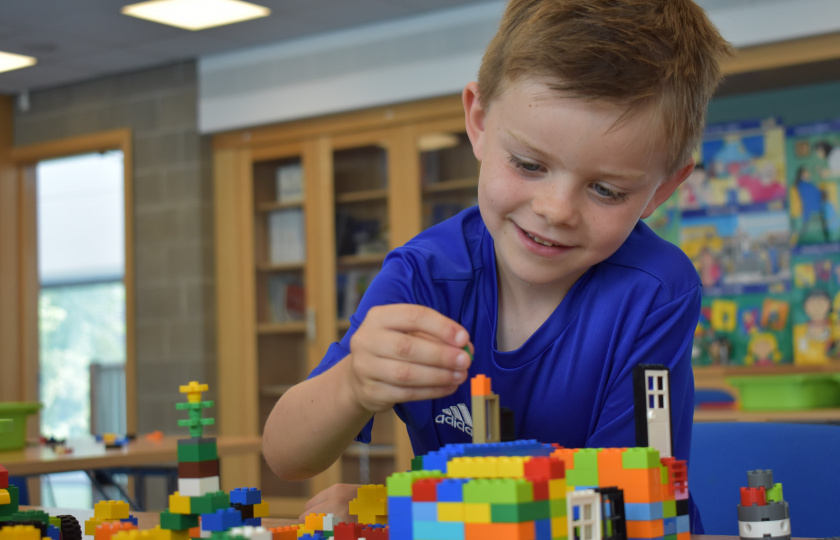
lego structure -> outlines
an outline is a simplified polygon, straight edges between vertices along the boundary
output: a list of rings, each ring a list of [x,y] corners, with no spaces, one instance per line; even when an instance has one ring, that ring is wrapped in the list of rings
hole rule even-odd
[[[748,487],[741,487],[740,494],[741,501],[737,508],[739,531],[740,538],[744,540],[759,538],[769,538],[773,540],[791,540],[791,533],[788,503],[783,499],[782,484],[774,483],[772,470],[755,470],[747,472],[748,482]]]

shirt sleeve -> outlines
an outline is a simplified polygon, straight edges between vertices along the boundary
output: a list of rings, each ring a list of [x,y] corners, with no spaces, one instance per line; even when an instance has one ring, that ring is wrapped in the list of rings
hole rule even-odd
[[[635,428],[633,370],[638,364],[661,364],[670,369],[670,385],[673,455],[679,459],[688,460],[689,456],[693,418],[694,388],[691,355],[694,333],[700,313],[701,289],[698,285],[684,294],[649,312],[639,326],[632,341],[626,345],[626,361],[613,364],[613,373],[592,433],[587,442],[588,447],[635,446]]]

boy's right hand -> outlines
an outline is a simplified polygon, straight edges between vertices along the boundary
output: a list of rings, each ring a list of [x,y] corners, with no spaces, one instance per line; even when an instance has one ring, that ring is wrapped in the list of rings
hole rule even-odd
[[[350,362],[351,384],[355,398],[362,407],[371,413],[388,410],[398,403],[437,398],[452,394],[466,378],[472,355],[466,349],[473,350],[467,331],[458,323],[428,307],[410,304],[392,304],[372,307],[368,312],[363,322],[352,337],[350,344],[351,354],[346,358]]]

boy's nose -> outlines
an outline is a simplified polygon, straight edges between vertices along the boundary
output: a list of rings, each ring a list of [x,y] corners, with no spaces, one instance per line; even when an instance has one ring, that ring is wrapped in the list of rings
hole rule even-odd
[[[535,213],[543,218],[550,226],[565,227],[573,227],[578,224],[580,217],[580,210],[581,202],[572,189],[556,185],[547,185],[536,193],[532,200],[532,207]]]

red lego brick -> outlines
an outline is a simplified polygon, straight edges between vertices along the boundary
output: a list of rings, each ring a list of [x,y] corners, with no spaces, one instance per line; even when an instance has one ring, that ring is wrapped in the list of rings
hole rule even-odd
[[[561,459],[547,456],[535,456],[524,463],[524,475],[527,480],[544,479],[548,480],[551,479],[565,478],[565,467],[564,463]]]
[[[9,474],[7,470],[0,464],[0,489],[7,489],[9,486]]]
[[[437,484],[441,482],[444,478],[423,478],[415,481],[412,485],[412,501],[417,502],[437,502]]]
[[[333,534],[334,534],[333,540],[357,540],[362,535],[362,531],[364,528],[364,524],[341,522],[334,526]]]
[[[761,487],[740,487],[741,503],[742,506],[747,506],[756,505],[763,506],[767,504],[766,491],[762,485]]]
[[[389,531],[388,527],[381,527],[377,528],[373,527],[364,527],[360,536],[360,538],[365,538],[365,540],[389,540]]]

